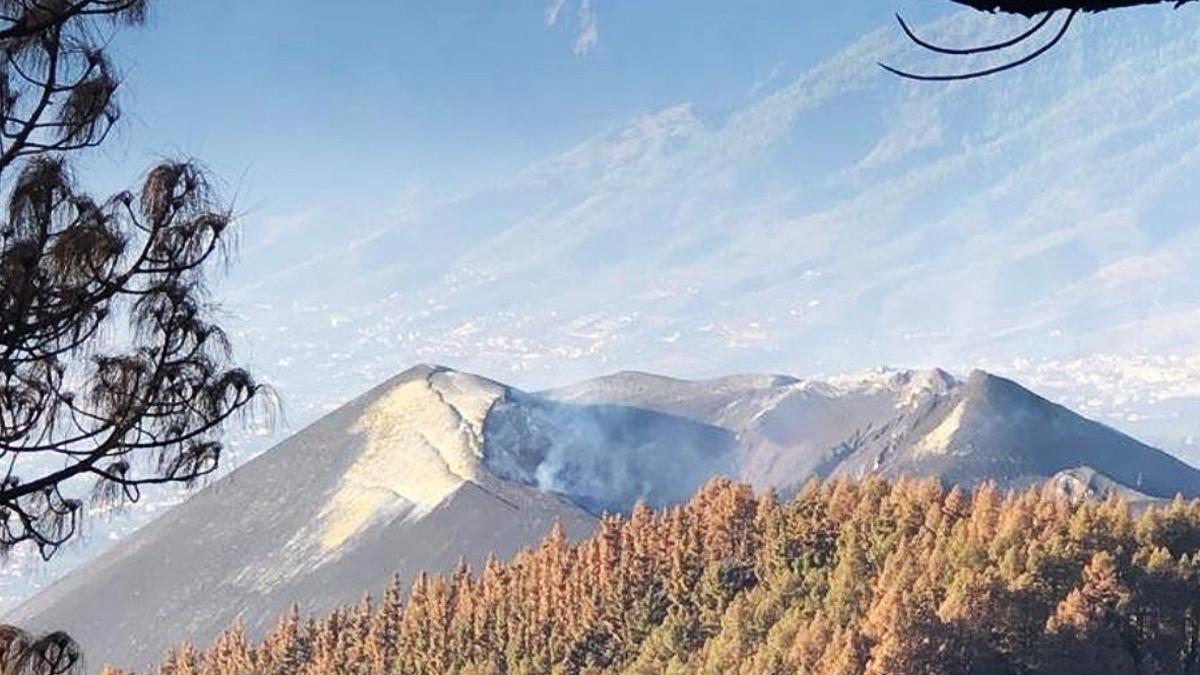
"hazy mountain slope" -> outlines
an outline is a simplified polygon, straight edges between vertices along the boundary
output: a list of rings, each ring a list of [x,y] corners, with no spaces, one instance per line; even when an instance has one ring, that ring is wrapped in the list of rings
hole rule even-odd
[[[862,428],[841,447],[830,474],[862,476],[868,474],[935,476],[947,482],[968,485],[987,480],[1015,488],[1069,471],[1088,470],[1106,477],[1109,488],[1120,487],[1124,494],[1168,498],[1180,493],[1190,497],[1200,495],[1200,471],[1166,453],[1040,397],[1015,382],[976,370],[963,382],[951,382],[934,394],[912,396],[906,401],[898,401],[891,421]]]
[[[1158,497],[1200,494],[1200,473],[1189,465],[1108,427],[1086,419],[1027,390],[1011,381],[976,370],[963,382],[937,369],[926,371],[882,371],[827,381],[806,381],[782,376],[748,375],[693,383],[641,373],[621,373],[546,392],[546,396],[563,401],[636,405],[724,427],[737,436],[741,452],[736,476],[760,486],[791,487],[813,476],[870,474],[936,476],[951,482],[972,484],[985,479],[1016,487],[1063,472],[1088,467],[1131,491]]]
[[[1088,466],[1125,487],[1155,497],[1172,497],[1178,492],[1190,497],[1200,494],[1200,472],[1169,455],[1039,397],[1014,382],[976,371],[956,393],[952,409],[939,415],[938,425],[913,443],[878,447],[874,461],[885,474],[938,474],[950,482],[974,483],[985,478],[1011,484],[1049,476],[1064,470]],[[863,457],[856,464],[861,467],[869,457]]]

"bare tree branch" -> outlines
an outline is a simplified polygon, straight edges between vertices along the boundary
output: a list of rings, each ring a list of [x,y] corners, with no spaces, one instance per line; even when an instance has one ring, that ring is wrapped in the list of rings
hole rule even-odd
[[[881,63],[882,68],[903,78],[922,81],[959,81],[985,77],[1014,69],[1031,62],[1053,49],[1068,32],[1077,13],[1094,13],[1143,5],[1172,4],[1176,9],[1196,0],[951,0],[957,3],[982,12],[1019,14],[1032,19],[1041,15],[1041,19],[1029,29],[1013,38],[992,44],[958,48],[941,46],[919,38],[900,14],[896,17],[903,32],[915,44],[929,51],[950,56],[969,56],[1002,51],[1023,45],[1041,33],[1056,14],[1065,10],[1067,16],[1058,31],[1046,42],[1027,54],[996,66],[949,74],[918,74]]]
[[[207,301],[206,270],[226,253],[233,215],[218,199],[203,170],[192,162],[165,162],[148,172],[137,195],[127,192],[97,201],[78,188],[64,155],[103,144],[120,117],[116,94],[120,83],[98,39],[102,20],[136,24],[144,18],[145,0],[0,0],[0,183],[8,205],[0,220],[0,460],[6,461],[0,492],[0,554],[26,541],[48,558],[77,532],[83,507],[72,484],[85,476],[96,480],[91,497],[101,502],[138,500],[141,486],[193,482],[215,471],[222,455],[221,434],[228,423],[261,408],[269,413],[272,393],[230,362],[231,348]]]
[[[13,626],[0,625],[0,673],[7,675],[64,675],[75,670],[80,665],[81,653],[77,644],[66,633],[54,632],[37,638]]]

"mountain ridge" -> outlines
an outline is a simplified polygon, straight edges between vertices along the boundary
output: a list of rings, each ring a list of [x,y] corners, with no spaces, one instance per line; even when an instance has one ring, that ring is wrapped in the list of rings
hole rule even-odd
[[[978,370],[961,380],[941,370],[881,371],[824,381],[751,374],[695,382],[640,373],[620,373],[553,390],[529,392],[443,366],[422,364],[388,379],[197,494],[101,557],[18,607],[6,620],[35,628],[64,628],[78,636],[94,659],[142,668],[180,638],[203,644],[240,616],[252,638],[260,635],[294,601],[306,612],[326,611],[384,587],[394,573],[409,581],[420,571],[444,571],[464,560],[477,568],[491,553],[504,557],[539,541],[556,521],[574,538],[590,533],[601,513],[629,511],[639,500],[657,508],[681,503],[716,475],[789,491],[815,477],[926,476],[969,486],[987,480],[1012,489],[1047,480],[1070,497],[1116,492],[1134,500],[1200,495],[1200,472],[1154,448],[1058,406],[1013,382]]]

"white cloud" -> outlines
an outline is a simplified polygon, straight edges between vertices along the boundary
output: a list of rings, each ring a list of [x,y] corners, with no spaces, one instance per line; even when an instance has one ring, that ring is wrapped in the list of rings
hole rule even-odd
[[[582,55],[586,55],[595,49],[599,41],[599,31],[597,19],[590,0],[580,0],[578,14],[580,25],[580,31],[574,45],[574,53]]]
[[[266,245],[276,245],[285,239],[298,233],[310,226],[313,222],[315,214],[312,210],[268,216],[261,221],[258,232],[261,244]]]
[[[560,14],[566,4],[567,0],[549,0],[544,13],[544,19],[547,26],[552,26],[556,25]]]
[[[577,11],[578,31],[573,46],[574,54],[583,55],[591,53],[597,46],[599,42],[599,27],[597,17],[592,4],[592,0],[577,0]],[[559,23],[562,13],[567,8],[568,0],[548,0],[544,13],[544,20],[547,26],[553,27]]]
[[[1089,282],[1095,284],[1096,289],[1108,292],[1119,290],[1122,286],[1155,283],[1175,276],[1185,271],[1177,254],[1171,251],[1157,251],[1147,255],[1135,255],[1122,258],[1101,268]]]

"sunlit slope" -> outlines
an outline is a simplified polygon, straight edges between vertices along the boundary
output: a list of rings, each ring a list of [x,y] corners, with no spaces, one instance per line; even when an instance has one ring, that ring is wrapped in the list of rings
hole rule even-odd
[[[66,628],[83,644],[93,668],[107,661],[130,666],[147,665],[169,645],[181,639],[204,643],[239,617],[253,635],[261,633],[293,601],[311,610],[326,610],[383,588],[394,573],[409,578],[423,570],[446,570],[462,558],[478,567],[490,552],[504,557],[541,538],[556,520],[575,536],[590,531],[592,517],[559,497],[494,479],[477,469],[482,397],[498,394],[503,388],[483,380],[421,368],[407,373],[363,395],[164,515],[94,562],[72,574],[17,609],[7,620],[33,627]]]

